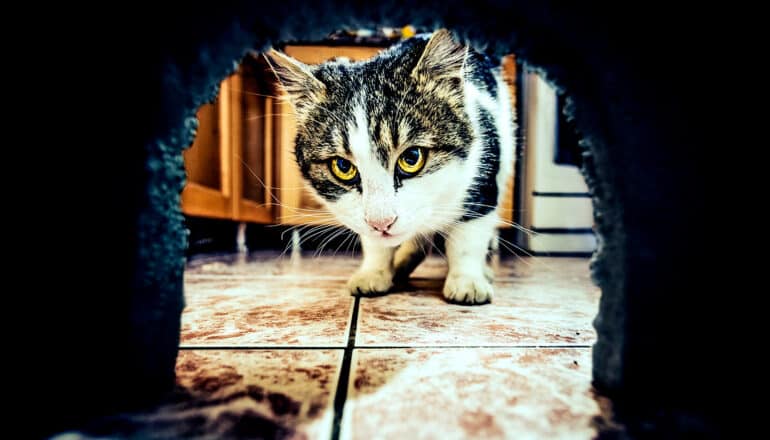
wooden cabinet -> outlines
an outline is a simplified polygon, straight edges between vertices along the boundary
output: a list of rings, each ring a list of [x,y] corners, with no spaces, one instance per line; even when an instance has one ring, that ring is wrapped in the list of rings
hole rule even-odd
[[[184,153],[188,183],[182,195],[182,211],[187,215],[227,219],[244,222],[293,224],[330,223],[329,216],[304,182],[294,159],[294,142],[296,127],[292,106],[282,96],[266,63],[259,56],[246,59],[237,72],[222,82],[218,99],[214,104],[203,105],[198,113],[200,123],[197,137],[192,147]],[[383,48],[358,46],[353,47],[309,46],[290,45],[283,48],[287,54],[307,64],[317,64],[334,57],[346,57],[355,61],[367,59],[378,53]],[[502,227],[512,222],[513,178],[508,184],[506,201],[501,208]],[[515,64],[512,57],[505,57],[503,65],[504,78],[513,91],[515,86]]]
[[[220,92],[215,103],[202,106],[197,115],[200,122],[196,138],[192,146],[184,152],[185,166],[188,177],[188,182],[182,194],[182,211],[187,215],[227,219],[246,222],[270,223],[274,220],[272,197],[270,191],[274,167],[273,150],[273,99],[266,94],[263,75],[255,75],[254,70],[260,67],[245,62],[237,73],[224,80],[220,86]]]
[[[182,194],[182,211],[186,214],[196,216],[222,218],[229,218],[231,213],[229,176],[223,175],[224,162],[228,162],[229,158],[224,153],[225,148],[221,145],[220,132],[220,109],[221,105],[218,100],[215,104],[205,104],[198,111],[199,126],[193,146],[184,152],[184,159],[187,176],[187,183]]]

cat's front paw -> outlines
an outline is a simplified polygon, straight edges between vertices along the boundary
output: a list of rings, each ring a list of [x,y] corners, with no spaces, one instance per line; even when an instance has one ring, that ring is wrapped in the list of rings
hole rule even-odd
[[[450,273],[447,277],[444,285],[443,294],[446,299],[451,302],[465,304],[483,304],[491,301],[493,294],[493,288],[491,284],[484,275],[475,276],[464,274],[454,274]]]
[[[347,285],[352,295],[374,295],[386,293],[393,287],[393,272],[386,270],[359,270],[351,277]]]

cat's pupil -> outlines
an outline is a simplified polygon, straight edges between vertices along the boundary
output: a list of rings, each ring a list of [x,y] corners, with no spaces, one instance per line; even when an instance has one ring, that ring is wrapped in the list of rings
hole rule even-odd
[[[404,161],[409,165],[413,166],[418,163],[420,156],[420,151],[416,148],[410,148],[404,152],[402,156]]]
[[[350,161],[341,158],[336,160],[336,164],[339,170],[343,173],[348,173],[351,167],[351,165]]]

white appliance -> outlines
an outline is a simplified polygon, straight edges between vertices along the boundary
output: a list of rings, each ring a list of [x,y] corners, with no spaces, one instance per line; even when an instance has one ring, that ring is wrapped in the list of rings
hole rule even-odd
[[[532,233],[517,233],[517,245],[535,254],[580,254],[594,252],[597,242],[593,229],[593,215],[592,202],[584,179],[577,166],[555,164],[559,109],[556,91],[535,73],[523,73],[522,78],[523,114],[520,119],[523,130],[523,155],[518,182],[520,207],[515,208],[520,211],[519,222]]]

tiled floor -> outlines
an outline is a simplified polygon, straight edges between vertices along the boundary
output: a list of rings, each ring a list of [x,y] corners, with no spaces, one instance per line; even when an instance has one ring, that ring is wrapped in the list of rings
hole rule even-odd
[[[357,257],[276,258],[276,254],[261,253],[248,256],[203,257],[189,263],[185,278],[187,304],[182,321],[182,348],[177,365],[177,392],[151,413],[118,415],[119,431],[91,433],[110,437],[371,439],[378,438],[591,438],[596,434],[592,419],[601,412],[590,388],[591,359],[590,348],[596,337],[591,322],[596,313],[600,291],[588,279],[588,259],[512,257],[499,263],[493,304],[469,307],[445,303],[440,293],[446,266],[441,258],[430,258],[415,272],[408,290],[374,298],[354,299],[343,289],[347,278],[358,265]]]

